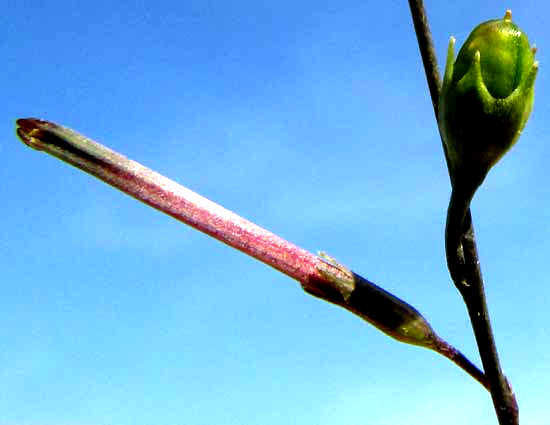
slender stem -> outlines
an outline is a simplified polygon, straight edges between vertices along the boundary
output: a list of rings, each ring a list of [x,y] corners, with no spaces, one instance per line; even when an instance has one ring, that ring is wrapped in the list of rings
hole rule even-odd
[[[339,264],[325,255],[322,259],[273,234],[134,161],[69,129],[50,122],[34,119],[19,119],[17,133],[22,141],[32,148],[46,152],[100,179],[135,198],[269,265],[301,283],[304,290],[310,294],[349,310],[396,340],[434,350],[451,360],[488,389],[488,384],[484,374],[457,350],[439,337],[420,313],[410,305],[380,287]]]
[[[470,211],[468,209],[463,225],[465,233],[462,239],[465,279],[470,286],[463,286],[461,292],[464,300],[468,300],[467,304],[469,316],[473,327],[486,376],[490,384],[493,402],[500,425],[519,425],[519,409],[515,395],[511,386],[501,369],[498,354],[490,320],[484,289],[482,276]]]
[[[452,253],[456,258],[457,262],[463,264],[463,273],[457,274],[452,270],[455,285],[459,290],[465,302],[476,339],[480,355],[491,390],[491,394],[496,414],[500,425],[514,425],[519,424],[519,413],[515,396],[508,382],[502,372],[490,322],[475,239],[473,224],[468,204],[465,214],[461,214],[460,224],[450,224],[460,226],[463,235],[457,251]],[[408,0],[428,83],[436,120],[438,120],[438,109],[440,80],[436,57],[425,8],[422,0]],[[443,145],[448,167],[449,163],[444,144]],[[463,275],[464,281],[455,277]]]
[[[437,120],[438,112],[439,92],[441,84],[436,54],[434,46],[427,16],[422,0],[409,0],[409,4],[419,48],[425,71],[430,94],[435,115]]]
[[[444,341],[438,341],[436,351],[449,359],[464,370],[475,379],[479,382],[489,391],[490,391],[489,381],[488,380],[484,373],[479,370],[474,364],[459,351],[455,348]]]

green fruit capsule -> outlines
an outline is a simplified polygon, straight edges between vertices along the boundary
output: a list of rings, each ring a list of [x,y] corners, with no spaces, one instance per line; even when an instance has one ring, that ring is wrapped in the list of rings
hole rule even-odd
[[[460,50],[455,62],[454,57],[455,38],[450,39],[445,73],[440,96],[438,120],[449,163],[453,186],[460,185],[462,189],[473,194],[484,179],[489,170],[506,152],[515,143],[526,123],[533,106],[534,94],[534,84],[539,64],[533,58],[537,49],[530,47],[527,36],[512,22],[511,11],[507,10],[503,19],[492,20],[481,24],[474,29]]]

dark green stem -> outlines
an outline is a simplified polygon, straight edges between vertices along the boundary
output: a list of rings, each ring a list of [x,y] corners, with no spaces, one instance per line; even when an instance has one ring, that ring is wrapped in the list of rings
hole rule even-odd
[[[462,294],[462,286],[467,285],[464,274],[464,257],[462,244],[462,240],[464,233],[464,222],[466,215],[469,211],[469,206],[474,192],[464,190],[456,185],[453,188],[447,211],[447,218],[445,232],[445,247],[447,263],[449,272],[453,281]]]
[[[420,52],[426,75],[432,103],[436,118],[438,115],[439,92],[441,84],[436,55],[426,12],[422,1],[409,0],[409,4]]]
[[[464,264],[463,268],[465,280],[469,285],[461,287],[461,294],[466,304],[476,339],[484,370],[491,389],[491,394],[494,406],[500,425],[519,425],[519,410],[514,392],[502,371],[492,329],[487,305],[482,276],[470,211],[468,208],[463,224],[464,233],[462,239],[462,251],[464,259]]]

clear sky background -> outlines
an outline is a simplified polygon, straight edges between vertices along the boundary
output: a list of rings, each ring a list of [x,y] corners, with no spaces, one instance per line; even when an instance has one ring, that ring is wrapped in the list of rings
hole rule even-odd
[[[324,250],[419,309],[439,333],[479,364],[475,343],[461,298],[450,281],[444,259],[444,224],[450,186],[406,1],[158,1],[31,2],[7,0],[1,15],[2,101],[0,105],[1,207],[0,266],[0,425],[186,424],[193,425],[496,424],[490,397],[480,385],[447,360],[427,350],[398,343],[346,311],[305,294],[296,282],[260,263],[144,205],[60,161],[24,146],[14,135],[16,117],[40,117],[71,127],[150,167],[310,251]],[[535,109],[525,132],[512,152],[491,172],[472,205],[492,319],[503,366],[517,393],[523,424],[546,425],[550,371],[548,259],[550,255],[548,137],[550,130],[548,65],[550,8],[546,1],[441,1],[426,2],[440,65],[444,62],[449,35],[454,34],[460,44],[478,22],[503,17],[506,7],[540,50]]]

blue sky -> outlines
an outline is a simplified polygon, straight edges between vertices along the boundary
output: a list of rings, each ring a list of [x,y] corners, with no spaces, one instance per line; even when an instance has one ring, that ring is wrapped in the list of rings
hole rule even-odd
[[[324,250],[419,309],[439,334],[480,364],[465,309],[447,274],[443,248],[444,222],[450,187],[431,105],[406,2],[335,2],[161,1],[151,2],[8,2],[0,19],[4,101],[0,107],[2,227],[0,262],[2,281],[0,344],[0,425],[207,424],[410,424],[497,424],[487,392],[459,369],[435,353],[395,342],[348,312],[304,294],[297,283],[258,262],[147,207],[83,173],[21,144],[14,135],[16,117],[39,117],[69,126],[152,168],[310,251]],[[549,93],[545,42],[550,39],[546,1],[426,2],[441,66],[451,33],[460,44],[478,22],[503,16],[506,7],[539,49],[535,110],[518,144],[490,174],[472,205],[493,324],[504,368],[517,394],[523,423],[545,425],[550,356],[547,271],[550,252],[548,165]]]

